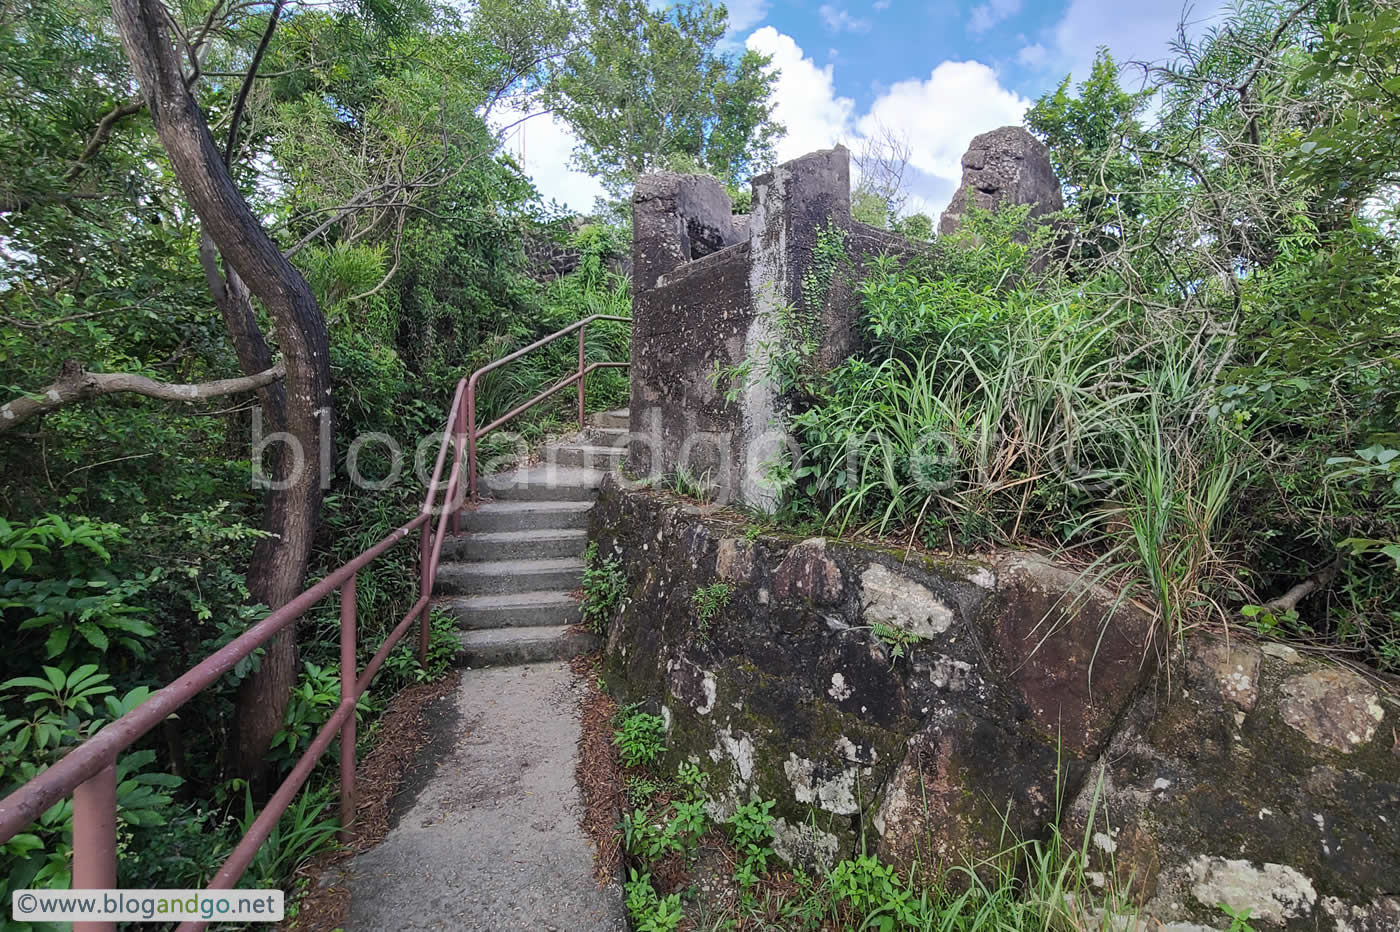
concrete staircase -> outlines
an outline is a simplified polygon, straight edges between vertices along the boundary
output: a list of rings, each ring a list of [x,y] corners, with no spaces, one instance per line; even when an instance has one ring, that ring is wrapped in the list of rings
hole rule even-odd
[[[456,616],[462,630],[459,664],[476,667],[565,660],[599,647],[597,637],[575,626],[582,620],[578,592],[582,584],[588,517],[605,473],[621,468],[626,456],[628,413],[625,409],[592,415],[589,427],[577,437],[545,448],[540,462],[478,479],[481,504],[462,513],[462,534],[445,539],[434,592],[435,606]]]

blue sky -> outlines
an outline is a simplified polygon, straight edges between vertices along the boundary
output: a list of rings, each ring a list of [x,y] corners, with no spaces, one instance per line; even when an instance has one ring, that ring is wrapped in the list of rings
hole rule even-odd
[[[1118,61],[1163,59],[1184,10],[1182,0],[828,0],[730,0],[730,44],[767,53],[781,72],[775,95],[777,117],[789,132],[777,148],[780,161],[840,142],[858,152],[865,138],[889,132],[906,141],[910,147],[909,208],[938,214],[959,182],[959,159],[973,135],[1020,121],[1026,106],[1069,74],[1082,81],[1099,46],[1108,46]],[[529,121],[510,141],[544,195],[585,211],[601,189],[595,180],[566,167],[574,141],[567,128],[543,116]],[[1186,11],[1195,31],[1208,21],[1219,0],[1207,0]]]

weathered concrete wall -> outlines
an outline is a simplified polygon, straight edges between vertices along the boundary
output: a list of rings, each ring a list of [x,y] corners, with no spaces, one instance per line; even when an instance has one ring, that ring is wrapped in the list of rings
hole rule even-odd
[[[829,863],[866,845],[894,864],[929,875],[1003,850],[1003,825],[1022,838],[1041,836],[1062,810],[1071,845],[1089,833],[1100,871],[1116,870],[1155,916],[1175,932],[1229,927],[1219,904],[1251,909],[1255,928],[1375,931],[1400,929],[1400,710],[1361,677],[1276,647],[1260,648],[1201,634],[1191,638],[1189,662],[1159,674],[1149,618],[1102,593],[1078,588],[1075,575],[1027,554],[1008,554],[980,563],[767,534],[748,541],[739,520],[722,512],[705,516],[664,492],[624,492],[610,481],[593,513],[591,533],[602,553],[622,559],[631,595],[610,628],[605,668],[611,688],[625,701],[645,701],[668,722],[669,767],[689,759],[708,772],[719,818],[753,793],[777,800],[779,853],[799,863]],[[708,625],[701,622],[691,601],[698,586],[728,583],[730,602]],[[921,635],[901,656],[871,630],[878,623]]]
[[[632,378],[630,471],[637,476],[657,476],[683,469],[698,477],[707,473],[719,502],[771,508],[775,497],[764,480],[764,469],[786,442],[777,398],[766,378],[748,378],[737,398],[729,401],[714,379],[715,371],[753,360],[760,368],[766,349],[785,339],[777,324],[782,309],[813,298],[801,292],[820,232],[829,226],[845,231],[851,274],[839,277],[820,300],[821,346],[815,365],[833,366],[858,348],[858,307],[851,288],[870,255],[914,250],[912,243],[851,220],[849,152],[840,146],[791,161],[752,180],[753,212],[747,217],[730,216],[730,203],[719,183],[706,177],[662,174],[642,178],[634,195],[634,248]]]

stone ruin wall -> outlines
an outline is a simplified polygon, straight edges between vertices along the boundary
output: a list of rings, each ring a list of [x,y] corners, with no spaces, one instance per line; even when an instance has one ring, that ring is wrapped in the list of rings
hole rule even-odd
[[[1286,647],[1212,629],[1194,632],[1185,644],[1162,644],[1155,619],[1036,555],[1010,552],[971,561],[771,532],[752,539],[740,514],[701,510],[662,490],[624,490],[610,477],[590,517],[590,536],[603,556],[620,560],[629,594],[608,632],[604,668],[611,696],[640,704],[667,724],[665,773],[688,761],[705,770],[713,817],[724,819],[753,795],[776,801],[776,851],[794,864],[821,868],[866,850],[930,882],[947,869],[994,858],[1017,839],[1045,839],[1055,827],[1076,852],[1087,842],[1088,871],[1142,910],[1139,920],[1099,922],[1090,903],[1085,932],[1211,932],[1232,926],[1221,905],[1251,912],[1250,925],[1261,932],[1397,932],[1400,924],[1400,702],[1358,671]],[[728,585],[730,596],[716,616],[701,621],[691,600],[698,587]],[[878,623],[919,636],[899,657],[871,628]],[[1170,674],[1156,661],[1171,650]]]
[[[683,468],[697,478],[707,474],[720,504],[735,503],[768,510],[776,503],[762,472],[789,439],[782,428],[779,402],[761,373],[751,374],[735,401],[725,399],[727,384],[716,385],[715,371],[753,360],[761,369],[763,348],[783,339],[778,323],[782,308],[803,303],[802,282],[812,266],[819,233],[829,225],[842,231],[848,267],[820,298],[820,344],[813,362],[819,369],[831,368],[859,349],[859,303],[853,291],[869,259],[884,254],[911,255],[926,247],[852,219],[850,153],[841,146],[800,157],[752,180],[752,214],[736,217],[720,183],[705,176],[662,173],[641,178],[633,196],[633,314],[630,472],[636,476],[660,476]],[[1021,127],[1007,127],[976,137],[965,158],[962,188],[939,222],[944,234],[956,229],[969,199],[990,210],[1004,203],[1034,203],[1036,216],[1061,207],[1059,188],[1044,147]]]
[[[1400,931],[1400,703],[1362,675],[1282,646],[1200,631],[1185,644],[1159,644],[1152,619],[1106,592],[1085,592],[1073,573],[1022,553],[977,562],[941,559],[852,543],[764,534],[754,541],[732,512],[696,508],[663,491],[628,489],[611,477],[591,518],[590,538],[623,565],[630,594],[610,630],[604,667],[619,699],[642,702],[667,722],[670,768],[688,760],[706,770],[720,819],[753,793],[777,800],[778,852],[797,864],[825,865],[868,848],[899,867],[933,873],[1004,849],[1003,825],[1027,840],[1058,828],[1075,849],[1087,837],[1090,868],[1144,909],[1137,926],[1094,920],[1087,928],[1204,932],[1231,927],[1221,905],[1251,912],[1250,925],[1261,930]],[[753,214],[736,218],[720,185],[703,177],[665,174],[643,178],[634,197],[634,310],[631,474],[711,471],[723,502],[766,507],[761,467],[781,438],[776,399],[759,383],[731,402],[710,378],[716,367],[739,365],[775,334],[776,310],[797,300],[819,230],[829,222],[847,231],[846,252],[858,270],[871,255],[915,247],[850,218],[849,155],[840,148],[810,154],[753,180]],[[955,230],[969,204],[1033,203],[1038,215],[1061,206],[1046,151],[1022,130],[1009,128],[978,136],[963,161],[963,186],[940,220],[940,234]],[[858,308],[847,280],[826,295],[819,365],[833,365],[858,347]],[[690,600],[697,588],[720,582],[732,596],[717,617],[700,624]],[[871,632],[876,622],[920,635],[901,658]]]
[[[784,442],[775,399],[765,379],[751,376],[734,402],[725,399],[726,384],[716,385],[715,371],[761,357],[762,347],[782,338],[776,323],[782,305],[801,302],[801,281],[809,268],[819,232],[829,224],[846,232],[846,254],[858,270],[871,255],[914,250],[913,243],[851,219],[849,152],[841,147],[809,154],[753,179],[753,213],[735,217],[721,184],[707,176],[668,174],[649,175],[639,182],[633,200],[634,256],[630,471],[635,475],[665,475],[683,467],[696,477],[708,473],[719,501],[771,508],[774,496],[763,481],[763,468]],[[822,308],[820,364],[832,365],[856,348],[858,310],[846,281],[828,293]]]

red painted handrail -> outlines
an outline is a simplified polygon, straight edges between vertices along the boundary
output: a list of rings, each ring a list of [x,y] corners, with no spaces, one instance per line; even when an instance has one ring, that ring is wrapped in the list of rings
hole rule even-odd
[[[209,889],[233,889],[336,736],[340,737],[340,814],[342,827],[348,827],[354,815],[355,707],[391,651],[415,620],[419,620],[419,662],[425,662],[429,639],[429,606],[449,517],[456,528],[464,502],[462,469],[467,466],[467,493],[475,496],[475,440],[567,385],[578,383],[579,426],[583,426],[586,375],[598,368],[627,366],[625,362],[584,363],[584,335],[588,324],[597,320],[629,321],[624,317],[593,315],[484,367],[457,384],[423,505],[418,515],[263,619],[83,743],[0,802],[0,844],[4,844],[66,796],[73,796],[73,889],[95,889],[116,887],[116,761],[120,754],[337,588],[340,592],[341,701],[210,882]],[[420,595],[361,672],[356,670],[356,573],[415,532],[419,531]],[[475,422],[475,388],[480,376],[575,330],[579,331],[579,360],[577,372],[478,431]],[[75,922],[74,932],[115,932],[115,922]],[[437,498],[450,439],[455,453],[441,505]],[[185,922],[179,932],[203,931],[207,922]],[[469,451],[469,464],[462,459],[464,445]]]
[[[473,372],[467,382],[464,422],[459,427],[458,436],[465,435],[467,448],[468,495],[475,500],[477,494],[477,444],[479,439],[565,387],[577,383],[578,402],[577,407],[578,424],[581,430],[585,425],[585,377],[595,369],[628,367],[629,362],[596,362],[588,365],[585,360],[585,338],[587,326],[596,321],[617,321],[631,323],[631,318],[613,315],[593,314]],[[574,372],[523,404],[515,408],[483,427],[477,428],[475,404],[477,383],[482,376],[564,336],[578,330],[578,365]],[[460,445],[457,452],[459,460],[461,453]]]

